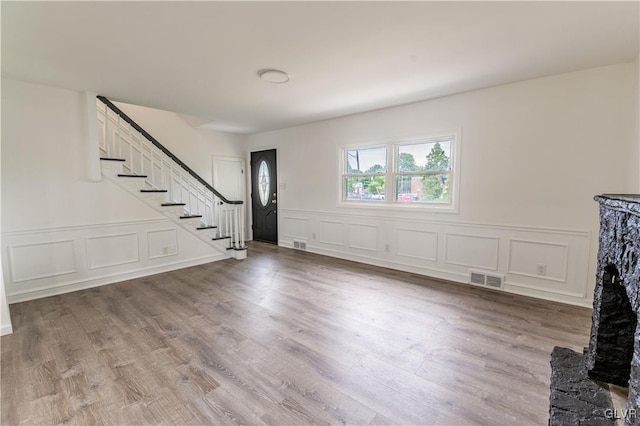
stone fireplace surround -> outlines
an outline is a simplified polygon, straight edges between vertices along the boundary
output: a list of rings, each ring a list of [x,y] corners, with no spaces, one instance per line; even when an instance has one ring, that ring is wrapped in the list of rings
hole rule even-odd
[[[590,378],[617,385],[629,387],[626,424],[630,425],[640,423],[640,417],[635,415],[640,407],[640,331],[637,326],[640,307],[640,195],[626,195],[606,194],[594,198],[600,205],[600,228],[598,261],[592,320],[592,327],[589,346],[585,353],[585,365]]]
[[[594,198],[600,205],[600,226],[598,259],[590,341],[582,356],[564,348],[556,348],[552,354],[552,369],[550,407],[550,424],[613,424],[610,398],[607,383],[629,387],[627,406],[621,413],[613,413],[615,418],[624,418],[625,425],[640,425],[640,330],[637,325],[640,308],[640,195],[603,194]],[[579,365],[582,358],[585,365]]]

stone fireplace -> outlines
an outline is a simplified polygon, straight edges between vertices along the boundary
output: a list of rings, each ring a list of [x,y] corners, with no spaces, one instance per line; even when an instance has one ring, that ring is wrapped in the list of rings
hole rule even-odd
[[[583,356],[565,348],[555,348],[552,354],[552,367],[550,409],[550,425],[581,424],[615,424],[617,419],[624,419],[626,425],[640,425],[640,330],[637,325],[640,308],[640,195],[605,194],[594,198],[600,205],[600,227],[598,260],[590,341]],[[619,410],[613,409],[608,384],[628,387],[627,407]]]
[[[623,416],[627,425],[640,424],[640,352],[640,332],[637,326],[640,309],[640,201],[640,195],[610,195],[595,196],[596,201],[600,203],[600,225],[599,248],[591,332],[589,346],[585,351],[584,360],[588,378],[629,388],[627,407]]]

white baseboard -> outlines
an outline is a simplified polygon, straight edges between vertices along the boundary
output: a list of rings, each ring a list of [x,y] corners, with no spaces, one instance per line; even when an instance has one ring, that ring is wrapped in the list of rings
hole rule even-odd
[[[432,278],[449,281],[453,282],[457,284],[470,285],[468,275],[440,269],[412,265],[400,262],[383,260],[371,257],[313,246],[307,243],[307,252],[318,254],[351,261],[417,274]],[[575,296],[559,294],[555,292],[549,292],[512,285],[505,283],[502,291],[508,293],[515,294],[571,305],[588,308],[592,308],[593,302]],[[278,245],[288,248],[294,248],[292,241],[281,240]]]
[[[9,304],[17,303],[66,293],[110,284],[156,274],[189,267],[226,259],[230,257],[223,254],[215,254],[211,255],[153,267],[136,269],[136,270],[100,277],[74,281],[38,289],[34,289],[18,293],[7,295],[7,300]]]
[[[552,292],[546,292],[539,290],[527,288],[519,286],[515,286],[505,283],[503,290],[508,293],[531,297],[559,303],[588,308],[593,308],[593,300],[587,300],[577,297],[568,295],[564,295]]]
[[[459,283],[467,283],[468,277],[467,275],[439,269],[426,267],[419,267],[412,265],[396,262],[383,260],[372,257],[323,248],[308,245],[305,251],[351,261],[407,272],[413,273],[439,279],[451,281]],[[293,248],[293,243],[286,241],[280,241],[278,245],[289,248]]]
[[[2,325],[0,328],[0,336],[3,336],[14,333],[11,325]]]

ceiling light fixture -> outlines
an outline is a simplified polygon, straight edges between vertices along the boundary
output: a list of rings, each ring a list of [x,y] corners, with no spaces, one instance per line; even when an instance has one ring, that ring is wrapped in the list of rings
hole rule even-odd
[[[262,69],[257,73],[260,78],[270,83],[277,84],[287,83],[290,79],[289,75],[285,72],[280,70],[274,69]]]

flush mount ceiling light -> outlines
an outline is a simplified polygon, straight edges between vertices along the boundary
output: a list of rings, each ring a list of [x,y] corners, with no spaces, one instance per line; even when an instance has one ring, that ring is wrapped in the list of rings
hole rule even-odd
[[[280,70],[272,69],[263,69],[257,72],[259,77],[266,81],[270,83],[277,84],[285,83],[289,81],[290,77],[286,72]]]

